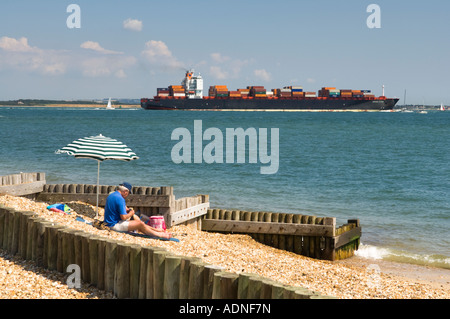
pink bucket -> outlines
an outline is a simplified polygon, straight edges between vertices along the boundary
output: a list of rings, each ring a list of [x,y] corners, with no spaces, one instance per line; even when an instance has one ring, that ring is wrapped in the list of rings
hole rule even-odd
[[[166,228],[165,221],[163,216],[151,216],[149,220],[149,225],[154,228],[158,229],[162,229],[166,230]]]

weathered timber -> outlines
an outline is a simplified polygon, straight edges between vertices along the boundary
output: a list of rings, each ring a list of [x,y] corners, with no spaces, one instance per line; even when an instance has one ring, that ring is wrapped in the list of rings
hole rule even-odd
[[[335,248],[338,248],[349,243],[350,242],[356,240],[361,237],[361,227],[355,227],[339,235],[334,238],[334,244]]]
[[[330,225],[316,225],[294,224],[290,224],[275,222],[270,223],[266,222],[244,221],[234,221],[222,220],[204,219],[202,222],[202,230],[209,231],[236,232],[234,233],[260,233],[282,235],[320,236],[333,236],[334,231],[334,227]]]
[[[0,176],[0,194],[4,194],[16,196],[20,196],[34,194],[42,192],[46,183],[45,178],[45,173],[21,173],[19,174],[13,174],[4,176]]]

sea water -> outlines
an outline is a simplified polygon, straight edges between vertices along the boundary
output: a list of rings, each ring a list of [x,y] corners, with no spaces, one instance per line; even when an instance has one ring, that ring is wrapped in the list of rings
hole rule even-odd
[[[100,185],[114,185],[126,181],[136,186],[173,186],[176,198],[200,194],[210,194],[211,207],[229,209],[307,214],[323,217],[336,217],[338,226],[358,217],[362,226],[361,246],[357,254],[363,257],[378,258],[440,267],[450,269],[450,134],[450,112],[430,111],[426,114],[415,113],[379,112],[222,112],[148,111],[141,109],[25,108],[0,107],[0,176],[21,172],[46,172],[47,183],[76,183],[95,184],[97,180],[97,162],[89,159],[77,159],[64,154],[55,154],[56,150],[81,137],[101,134],[121,141],[131,148],[140,158],[132,162],[105,161],[100,164]],[[171,139],[173,131],[181,127],[193,133],[195,120],[201,120],[203,129],[216,128],[225,133],[227,128],[278,129],[279,163],[275,174],[261,174],[261,163],[204,163],[175,163],[172,158],[172,150],[178,141]],[[211,141],[203,141],[203,147]]]

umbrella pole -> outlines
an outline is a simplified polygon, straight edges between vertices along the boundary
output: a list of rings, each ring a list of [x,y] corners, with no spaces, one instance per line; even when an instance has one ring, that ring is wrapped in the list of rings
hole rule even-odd
[[[100,165],[100,161],[98,161],[98,167],[97,182],[97,186],[96,203],[96,219],[98,219],[98,210],[99,194],[99,177]]]

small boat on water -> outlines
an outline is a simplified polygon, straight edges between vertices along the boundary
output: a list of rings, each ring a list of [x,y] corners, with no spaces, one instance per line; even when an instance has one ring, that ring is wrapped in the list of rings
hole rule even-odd
[[[112,108],[111,99],[110,97],[107,105],[106,108],[107,109],[111,110],[115,108],[113,106]]]

